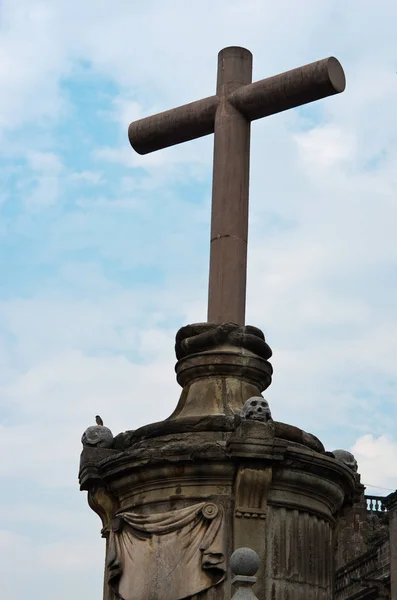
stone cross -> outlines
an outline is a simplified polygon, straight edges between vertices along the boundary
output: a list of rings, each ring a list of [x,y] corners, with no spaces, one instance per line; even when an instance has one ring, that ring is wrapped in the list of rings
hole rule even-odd
[[[131,123],[129,127],[129,139],[132,146],[138,153],[144,154],[214,133],[214,145],[210,261],[208,305],[208,321],[217,323],[232,322],[242,326],[245,321],[248,218],[250,138],[250,122],[254,120],[308,103],[343,91],[345,87],[345,76],[339,61],[331,57],[252,83],[252,55],[248,50],[238,47],[229,47],[220,51],[218,58],[217,90],[216,95]]]

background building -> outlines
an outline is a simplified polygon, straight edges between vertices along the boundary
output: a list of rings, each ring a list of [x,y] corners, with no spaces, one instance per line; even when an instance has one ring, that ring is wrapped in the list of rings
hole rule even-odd
[[[397,537],[396,521],[397,515],[397,491],[386,497],[367,495],[363,491],[361,498],[351,507],[345,508],[341,515],[336,545],[336,567],[335,600],[376,600],[382,598],[389,598],[393,600],[397,597],[396,561]]]

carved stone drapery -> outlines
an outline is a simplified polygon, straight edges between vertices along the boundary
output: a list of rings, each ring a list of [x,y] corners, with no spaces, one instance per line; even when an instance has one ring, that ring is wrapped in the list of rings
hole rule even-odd
[[[97,486],[88,492],[88,503],[92,510],[98,514],[102,522],[101,536],[106,538],[109,536],[113,516],[118,509],[119,506],[117,501],[109,492],[105,487]]]
[[[145,514],[126,511],[117,514],[110,534],[107,564],[109,584],[120,599],[128,600],[156,598],[156,600],[177,600],[197,594],[221,582],[224,578],[226,569],[225,557],[224,515],[222,506],[211,502],[201,502],[181,509],[154,514]]]

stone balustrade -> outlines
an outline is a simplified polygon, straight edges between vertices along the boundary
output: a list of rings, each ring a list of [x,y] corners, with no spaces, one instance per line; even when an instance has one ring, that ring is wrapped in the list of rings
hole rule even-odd
[[[385,497],[383,496],[367,495],[366,493],[365,498],[367,505],[367,510],[371,512],[385,512],[387,511],[387,507],[384,501],[385,501]]]

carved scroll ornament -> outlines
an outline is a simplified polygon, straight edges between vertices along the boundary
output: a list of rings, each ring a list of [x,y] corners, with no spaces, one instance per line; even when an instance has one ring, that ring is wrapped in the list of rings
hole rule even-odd
[[[222,506],[211,502],[202,502],[195,505],[172,511],[154,514],[140,514],[132,512],[119,512],[113,522],[113,527],[110,535],[107,562],[108,582],[118,598],[125,600],[170,600],[178,600],[194,595],[220,583],[224,579],[226,567],[225,562],[225,554],[224,515]]]

